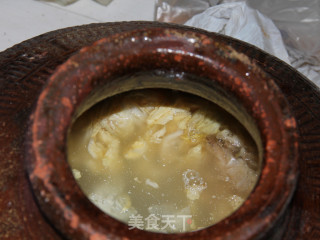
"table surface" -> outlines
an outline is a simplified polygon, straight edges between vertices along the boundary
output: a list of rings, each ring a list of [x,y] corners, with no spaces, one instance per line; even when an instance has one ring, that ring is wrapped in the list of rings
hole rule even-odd
[[[63,6],[49,1],[29,0],[1,0],[0,17],[0,52],[8,48],[23,41],[44,33],[58,29],[85,24],[103,22],[142,20],[154,20],[154,12],[155,0],[113,0],[108,6],[104,6],[92,0],[80,0],[68,6]]]

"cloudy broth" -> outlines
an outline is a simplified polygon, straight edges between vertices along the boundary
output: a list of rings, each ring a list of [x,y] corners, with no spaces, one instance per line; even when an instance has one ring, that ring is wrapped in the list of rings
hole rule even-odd
[[[138,228],[150,231],[171,233],[197,230],[214,224],[231,214],[243,203],[255,186],[260,170],[256,145],[241,124],[219,107],[201,98],[177,91],[151,89],[128,92],[110,98],[98,104],[80,116],[72,126],[68,139],[68,160],[75,178],[83,191],[94,204],[111,216],[128,224],[129,229]]]

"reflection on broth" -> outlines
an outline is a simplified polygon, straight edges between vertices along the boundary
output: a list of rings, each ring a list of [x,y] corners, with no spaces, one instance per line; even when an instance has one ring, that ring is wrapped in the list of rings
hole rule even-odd
[[[215,105],[201,98],[175,91],[154,89],[135,91],[118,95],[99,103],[80,117],[72,127],[68,140],[68,159],[75,178],[84,192],[94,204],[113,217],[128,224],[129,229],[136,228],[166,233],[190,231],[209,226],[228,216],[241,205],[253,189],[259,173],[258,155],[255,144],[243,127],[231,116]]]

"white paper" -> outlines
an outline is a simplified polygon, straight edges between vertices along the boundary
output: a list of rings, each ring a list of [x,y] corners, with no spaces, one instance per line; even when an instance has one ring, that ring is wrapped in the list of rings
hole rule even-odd
[[[256,10],[252,9],[244,2],[234,2],[230,3],[226,3],[214,6],[209,8],[201,14],[196,15],[186,22],[185,25],[201,28],[208,31],[216,32],[236,38],[256,46],[288,63],[290,63],[287,51],[283,42],[280,31],[278,29],[270,19],[266,17]]]

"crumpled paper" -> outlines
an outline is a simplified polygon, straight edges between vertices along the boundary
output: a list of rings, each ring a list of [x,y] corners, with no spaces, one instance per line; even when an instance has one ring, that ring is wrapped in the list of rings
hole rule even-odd
[[[184,23],[193,16],[204,11],[205,10],[209,7],[210,7],[210,2],[207,0],[196,0],[198,1],[190,0],[156,0],[155,11],[155,19],[156,21],[176,23],[178,24],[182,24]]]
[[[258,10],[273,20],[273,21],[282,34],[282,36],[288,52],[291,65],[320,87],[320,0],[270,0],[266,1],[256,0],[247,0],[248,5],[253,8]]]
[[[79,0],[38,0],[40,1],[53,2],[63,6],[66,6],[71,4]],[[106,6],[113,0],[93,0],[105,6]]]
[[[265,51],[279,58],[288,63],[290,63],[289,57],[280,32],[271,20],[263,15],[258,11],[251,8],[244,2],[232,2],[230,3],[226,3],[214,6],[207,9],[202,13],[196,15],[186,22],[185,25],[200,28],[205,30],[219,33],[227,35],[249,43],[256,46]]]
[[[296,48],[294,48],[287,46],[287,48],[291,65],[310,80],[315,83],[319,88],[320,86],[320,54],[319,52],[318,56],[313,55],[309,56],[305,54],[306,53]]]
[[[320,3],[314,0],[310,2],[292,2],[295,0],[285,0],[287,1],[277,0],[268,1],[252,0],[245,1],[231,0],[234,2],[227,2],[228,0],[222,0],[223,3],[209,8],[202,13],[194,16],[184,24],[227,35],[248,42],[273,55],[281,59],[296,69],[320,87],[320,46],[319,41],[320,33]],[[266,16],[260,13],[257,9],[261,9],[276,22],[274,22]],[[288,12],[292,13],[290,19],[284,19],[283,14]],[[248,2],[256,8],[253,9],[247,5]]]

